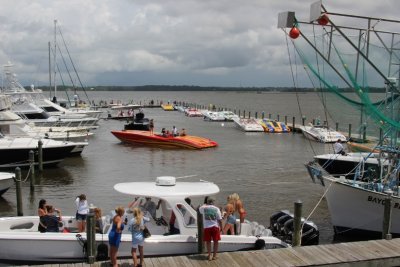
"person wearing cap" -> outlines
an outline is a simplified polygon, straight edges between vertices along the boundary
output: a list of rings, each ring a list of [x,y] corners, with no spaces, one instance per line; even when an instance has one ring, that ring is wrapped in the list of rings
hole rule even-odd
[[[220,210],[218,207],[214,206],[215,200],[213,197],[208,197],[207,203],[199,207],[199,212],[203,215],[204,235],[204,240],[206,243],[208,254],[208,260],[216,260],[217,258],[218,247],[218,243],[221,238],[220,236],[220,232],[222,228],[222,218]],[[211,257],[211,241],[213,241],[213,254]]]

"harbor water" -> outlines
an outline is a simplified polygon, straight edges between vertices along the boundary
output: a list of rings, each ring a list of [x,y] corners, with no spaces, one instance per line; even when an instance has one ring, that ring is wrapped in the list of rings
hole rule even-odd
[[[208,122],[200,118],[190,118],[177,111],[166,112],[158,108],[143,109],[147,118],[153,118],[155,122],[155,131],[159,131],[164,127],[171,130],[173,125],[180,129],[185,128],[188,134],[210,138],[220,143],[217,148],[201,150],[162,149],[158,148],[123,144],[109,132],[122,129],[125,122],[113,120],[100,120],[98,128],[80,157],[67,158],[55,168],[45,169],[43,173],[36,172],[35,191],[30,193],[29,180],[22,185],[24,215],[36,215],[39,200],[43,198],[61,210],[63,214],[75,215],[74,199],[81,193],[86,193],[89,202],[101,208],[105,214],[119,205],[127,206],[132,197],[118,193],[113,188],[115,183],[135,181],[154,181],[157,176],[174,176],[185,181],[196,181],[200,179],[216,183],[221,191],[217,197],[217,205],[224,206],[228,195],[234,192],[238,193],[243,201],[247,214],[247,218],[268,226],[270,214],[282,209],[293,211],[294,202],[300,199],[303,203],[303,215],[316,223],[320,230],[320,244],[336,242],[330,221],[329,214],[325,200],[320,201],[325,188],[312,182],[304,166],[314,155],[333,151],[332,144],[322,144],[308,141],[300,134],[283,134],[245,133],[236,128],[232,122]],[[330,123],[339,122],[341,130],[346,131],[349,123],[357,123],[359,115],[335,98],[330,98],[329,114],[324,108],[321,102],[321,96],[315,93],[227,92],[103,92],[89,91],[89,98],[97,103],[101,100],[122,100],[125,104],[129,101],[147,103],[151,101],[182,101],[207,106],[211,104],[223,108],[254,114],[257,112],[259,119],[264,114],[276,120],[278,113],[282,122],[286,115],[289,123],[296,116],[296,123],[301,123],[301,119],[304,115],[307,122],[319,117],[322,122],[327,118]],[[0,216],[17,216],[15,185],[0,198]],[[23,170],[23,179],[28,174]],[[105,108],[103,117],[108,116]]]

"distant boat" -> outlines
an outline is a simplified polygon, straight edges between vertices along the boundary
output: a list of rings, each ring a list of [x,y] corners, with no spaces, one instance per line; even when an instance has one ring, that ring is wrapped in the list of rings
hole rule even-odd
[[[256,121],[263,127],[265,132],[276,133],[281,133],[290,132],[290,130],[289,128],[285,123],[264,118],[265,119],[260,119]]]
[[[161,107],[164,111],[174,111],[175,109],[174,110],[174,105],[169,103],[165,104],[162,104]]]
[[[242,130],[248,132],[264,132],[264,128],[253,118],[234,118],[233,120],[238,127]]]
[[[312,124],[308,126],[302,126],[301,129],[303,133],[304,136],[308,139],[324,143],[334,143],[340,139],[342,142],[346,142],[347,138],[342,134],[330,128],[325,125],[312,125]]]
[[[166,148],[177,148],[198,149],[202,149],[206,148],[215,147],[218,145],[215,141],[205,138],[196,136],[184,135],[186,136],[177,136],[175,137],[171,135],[167,136],[157,133],[152,134],[148,131],[126,130],[121,131],[111,131],[111,133],[123,142],[133,144],[137,144],[154,146]]]

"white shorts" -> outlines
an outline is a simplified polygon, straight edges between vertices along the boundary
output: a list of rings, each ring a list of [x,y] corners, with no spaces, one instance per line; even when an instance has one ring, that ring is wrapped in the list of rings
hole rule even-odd
[[[144,242],[145,241],[142,241],[138,243],[132,243],[132,248],[138,249],[137,248],[139,247],[137,246],[142,246],[143,248]]]

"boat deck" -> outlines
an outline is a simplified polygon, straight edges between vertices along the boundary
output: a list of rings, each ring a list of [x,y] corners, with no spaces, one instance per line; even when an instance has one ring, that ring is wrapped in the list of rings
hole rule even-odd
[[[277,249],[240,252],[234,252],[218,253],[218,260],[210,261],[206,260],[206,254],[198,255],[146,258],[144,266],[160,267],[177,266],[187,266],[191,267],[202,266],[227,266],[231,267],[242,266],[323,266],[400,266],[400,238],[389,240],[376,240],[346,243]],[[50,265],[44,265],[53,267],[58,266],[82,267],[91,266],[110,266],[109,262],[97,262],[91,265],[85,263]],[[119,266],[124,267],[132,266],[132,259],[127,260],[119,260]]]

